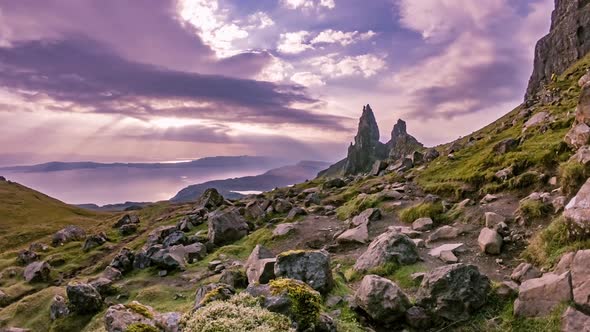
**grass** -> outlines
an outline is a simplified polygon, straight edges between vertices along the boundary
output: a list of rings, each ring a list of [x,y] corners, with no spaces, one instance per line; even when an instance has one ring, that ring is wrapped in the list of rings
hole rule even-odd
[[[339,220],[345,220],[352,217],[357,215],[366,209],[376,207],[382,201],[382,197],[377,194],[373,194],[365,195],[361,194],[353,199],[348,201],[343,205],[336,209],[336,213]]]
[[[519,205],[518,213],[526,220],[534,220],[539,219],[545,217],[551,213],[552,207],[549,205],[537,200],[524,200]]]
[[[435,222],[439,223],[443,223],[447,221],[447,219],[444,212],[444,208],[440,202],[434,203],[421,203],[417,205],[409,207],[404,209],[399,212],[399,216],[402,221],[406,223],[412,223],[416,220],[420,218],[429,217]]]
[[[587,168],[580,163],[576,162],[568,162],[560,165],[559,170],[559,182],[564,194],[568,197],[574,196],[584,183],[589,176],[590,175]]]

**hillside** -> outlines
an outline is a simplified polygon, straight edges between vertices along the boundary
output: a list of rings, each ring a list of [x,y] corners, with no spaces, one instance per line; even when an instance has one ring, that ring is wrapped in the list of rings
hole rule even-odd
[[[104,215],[93,213],[89,211],[74,207],[16,183],[7,181],[0,181],[0,252],[31,242],[42,239],[69,224],[78,225],[84,227],[90,227],[99,220],[103,219]]]

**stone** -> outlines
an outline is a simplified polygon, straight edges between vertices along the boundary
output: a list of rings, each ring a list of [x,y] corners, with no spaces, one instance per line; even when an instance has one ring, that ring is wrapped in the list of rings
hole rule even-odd
[[[84,242],[83,247],[82,246],[83,251],[88,251],[92,249],[100,246],[107,242],[107,238],[105,234],[101,233],[102,234],[94,234],[87,237]]]
[[[214,188],[207,188],[201,195],[197,200],[196,204],[196,208],[199,209],[203,208],[211,211],[223,205],[225,200],[223,196]]]
[[[521,263],[514,269],[510,277],[514,281],[520,283],[532,279],[539,278],[543,275],[540,271],[529,263]]]
[[[425,309],[417,306],[413,306],[406,311],[405,316],[405,320],[410,326],[418,331],[425,331],[433,324],[432,319],[428,313]]]
[[[512,281],[502,281],[504,282],[500,283],[496,289],[496,294],[502,298],[505,299],[511,299],[518,294],[519,289],[519,285],[516,283]]]
[[[284,199],[276,199],[273,205],[273,209],[278,213],[286,213],[290,212],[293,207],[293,206],[288,200]]]
[[[88,314],[95,313],[101,310],[103,304],[103,300],[101,295],[94,287],[89,284],[81,283],[69,283],[66,288],[67,297],[70,304],[70,308],[74,311],[81,314]]]
[[[321,204],[321,200],[319,194],[316,192],[312,192],[314,193],[309,193],[306,197],[304,201],[304,206],[309,207],[313,205],[319,205]]]
[[[127,236],[136,233],[139,227],[139,224],[127,224],[125,225],[124,225],[119,228],[119,233],[123,236]]]
[[[564,139],[564,142],[571,148],[575,150],[580,148],[583,146],[587,145],[590,140],[590,127],[584,123],[580,123],[575,125],[569,130]]]
[[[363,244],[369,242],[369,236],[368,225],[365,223],[353,228],[347,230],[338,236],[336,240],[340,243],[359,243]]]
[[[408,298],[398,286],[398,285],[388,279],[375,275],[366,275],[362,280],[354,296],[355,302],[371,319],[381,324],[386,326],[391,324],[404,315],[407,310],[412,306]]]
[[[453,264],[458,262],[459,261],[458,259],[453,252],[454,251],[446,250],[444,251],[442,251],[439,256],[439,259],[445,263],[449,264]]]
[[[274,255],[267,249],[258,244],[248,258],[245,264],[246,275],[249,283],[256,283],[265,284],[275,277],[274,272],[274,267],[276,260]]]
[[[590,146],[584,146],[579,148],[575,154],[571,157],[569,161],[572,161],[580,163],[586,166],[590,165]]]
[[[118,270],[124,274],[130,272],[133,268],[133,263],[135,256],[131,250],[127,248],[122,248],[119,252],[113,259],[110,264],[110,266]]]
[[[23,273],[25,281],[30,283],[41,282],[45,282],[49,281],[50,277],[51,267],[47,262],[43,261],[39,261],[28,264],[25,268]]]
[[[501,141],[495,145],[494,144],[493,151],[497,154],[504,154],[513,151],[517,148],[519,144],[518,140],[512,138],[508,138]]]
[[[161,244],[167,236],[176,231],[176,227],[174,226],[160,226],[149,233],[148,238],[146,245],[147,246],[155,244]]]
[[[568,199],[564,196],[556,196],[551,202],[551,204],[555,212],[558,213],[564,210],[566,203],[566,199]]]
[[[570,233],[574,236],[585,236],[590,235],[590,179],[588,179],[576,194],[565,207],[563,215],[570,223]]]
[[[17,263],[21,265],[27,265],[39,259],[39,255],[36,253],[32,251],[28,250],[20,250],[17,256]]]
[[[505,181],[513,177],[514,175],[513,171],[513,167],[507,167],[495,173],[494,177],[500,180],[501,181]]]
[[[478,243],[480,250],[484,253],[495,255],[500,254],[503,242],[501,235],[496,231],[486,227],[484,227],[480,232],[478,239]]]
[[[575,256],[575,252],[568,252],[561,257],[553,272],[556,274],[562,274],[568,271],[570,271],[571,267],[571,265]]]
[[[91,281],[89,284],[96,289],[101,296],[105,297],[112,294],[116,293],[116,290],[113,286],[113,281],[109,279],[102,277],[99,278]]]
[[[191,263],[202,260],[203,259],[207,256],[208,250],[207,252],[207,248],[204,244],[197,242],[189,245],[183,246],[182,247],[183,253],[186,260],[190,263]]]
[[[252,220],[256,220],[264,216],[265,214],[264,210],[261,206],[257,201],[252,201],[247,204],[245,208],[245,212],[244,214],[245,218],[248,218]]]
[[[417,248],[425,248],[426,246],[426,244],[424,240],[422,239],[412,239],[412,240],[415,244]]]
[[[187,244],[188,240],[184,232],[177,230],[178,231],[174,231],[170,234],[162,241],[162,246],[163,244],[164,248],[170,247],[178,245],[182,245]]]
[[[340,188],[345,186],[346,184],[346,182],[342,179],[337,177],[335,178],[331,178],[325,181],[322,185],[322,189],[327,189]]]
[[[293,207],[289,212],[286,218],[288,220],[293,221],[299,217],[299,216],[303,216],[307,214],[307,212],[303,209],[299,207]]]
[[[437,229],[430,234],[427,240],[428,243],[441,240],[445,240],[457,238],[460,234],[460,230],[458,228],[451,226],[446,225]]]
[[[68,316],[70,312],[66,301],[62,296],[58,295],[54,296],[54,297],[50,306],[50,319],[53,321],[57,319],[62,318]]]
[[[272,234],[273,237],[278,237],[287,236],[287,235],[296,231],[296,224],[292,223],[281,223],[283,224],[278,224],[275,228]]]
[[[108,332],[126,332],[128,327],[133,324],[144,324],[155,328],[155,323],[154,318],[155,314],[152,308],[144,305],[136,301],[132,301],[130,305],[118,304],[109,307],[106,312],[104,318],[105,327]]]
[[[490,203],[496,200],[497,200],[497,196],[490,194],[486,194],[482,199],[480,202],[482,204]]]
[[[384,190],[380,192],[379,191],[378,196],[379,198],[385,201],[395,200],[399,200],[403,198],[404,195],[398,191],[396,190]]]
[[[408,155],[412,155],[412,162],[414,158],[414,152],[423,149],[423,145],[416,139],[412,136],[407,133],[407,127],[406,122],[401,119],[398,119],[391,132],[391,137],[390,141],[385,145],[389,151],[389,158],[392,160],[396,160]],[[418,157],[420,164],[424,158],[422,155],[422,159]]]
[[[298,280],[305,282],[315,290],[325,294],[332,289],[334,282],[331,270],[329,254],[324,251],[289,251],[278,254],[274,268],[274,273],[277,278],[286,278]]]
[[[380,220],[382,216],[381,210],[377,208],[370,208],[363,211],[359,214],[356,216],[352,218],[351,224],[356,227],[357,226],[364,224],[369,224],[370,222]]]
[[[430,162],[439,157],[440,155],[440,153],[434,148],[430,148],[429,150],[428,148],[424,154],[424,161],[426,162]]]
[[[230,268],[232,269],[227,269],[222,272],[219,281],[221,283],[229,285],[236,289],[242,289],[247,287],[249,283],[248,284],[248,279],[244,271],[240,269],[234,268]]]
[[[486,212],[485,215],[485,226],[492,229],[498,224],[506,222],[506,218],[503,216],[493,212]]]
[[[427,231],[432,229],[434,225],[434,223],[431,218],[425,217],[427,218],[420,218],[416,220],[412,223],[412,229],[418,231]]]
[[[103,270],[102,276],[110,280],[116,281],[121,279],[122,277],[122,273],[117,269],[110,266],[107,266],[104,271]]]
[[[388,164],[383,160],[376,160],[373,164],[371,168],[370,173],[373,176],[378,176],[381,172],[387,168]]]
[[[84,230],[78,226],[74,226],[70,225],[60,230],[53,235],[52,240],[52,244],[54,247],[65,244],[65,243],[73,241],[80,241],[85,239],[86,235]]]
[[[160,249],[150,256],[150,260],[151,264],[167,271],[181,270],[185,270],[185,262],[184,255],[177,251],[172,248],[166,249]]]
[[[208,230],[208,236],[210,241],[214,244],[219,246],[231,243],[240,239],[247,235],[248,231],[248,225],[244,219],[234,210],[230,210],[228,211],[217,211],[209,215]]]
[[[589,311],[590,309],[590,250],[579,250],[575,255],[571,264],[571,272],[573,292],[574,302],[581,307]]]
[[[466,319],[485,304],[487,300],[487,296],[491,288],[490,281],[487,276],[481,274],[476,266],[459,263],[457,264],[447,265],[433,269],[426,274],[416,295],[416,305],[421,307],[427,310],[435,316],[451,321],[461,321]]]
[[[132,215],[126,214],[117,221],[113,226],[113,228],[119,228],[125,225],[132,224],[139,224],[140,222],[139,217],[135,215]]]
[[[38,242],[33,242],[29,247],[29,251],[38,252],[45,252],[49,250],[49,248],[46,244]]]
[[[550,273],[546,273],[540,278],[530,279],[523,282],[520,287],[518,297],[514,304],[514,315],[518,317],[538,317],[547,315],[553,311],[553,309],[563,302],[567,302],[572,300],[572,289],[570,272],[567,272],[561,275]]]
[[[181,324],[182,326],[182,314],[178,312],[166,312],[168,313],[156,314],[155,319],[155,325],[161,329],[165,332],[182,332]]]
[[[228,300],[231,296],[235,294],[235,290],[229,285],[221,283],[210,283],[202,286],[198,288],[195,294],[195,300],[194,311],[210,302],[218,300]]]
[[[539,125],[545,122],[549,116],[549,113],[543,111],[535,114],[526,121],[523,126],[523,132],[531,128]]]
[[[561,332],[590,332],[590,316],[583,313],[570,306],[566,309],[561,318],[562,323],[561,328]]]
[[[389,231],[380,235],[372,241],[367,249],[357,260],[354,266],[354,270],[359,271],[366,271],[383,265],[387,263],[393,263],[401,265],[406,265],[413,264],[419,259],[419,255],[415,243],[407,236],[394,231]]]

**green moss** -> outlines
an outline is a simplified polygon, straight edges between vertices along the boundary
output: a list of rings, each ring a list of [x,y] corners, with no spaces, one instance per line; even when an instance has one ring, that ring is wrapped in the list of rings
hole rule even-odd
[[[528,188],[539,183],[540,181],[540,173],[533,171],[528,171],[516,177],[509,180],[508,185],[509,189],[523,189]]]
[[[269,282],[271,293],[274,295],[279,295],[285,293],[288,295],[292,302],[292,306],[293,320],[297,322],[300,329],[304,330],[314,326],[317,322],[320,315],[322,298],[319,293],[306,284],[300,281],[291,279],[276,279]]]
[[[366,331],[358,321],[356,313],[347,305],[342,305],[340,309],[340,315],[335,321],[337,328],[337,332],[362,332]]]
[[[134,301],[125,305],[125,307],[147,318],[152,319],[154,318],[153,315],[152,311],[146,306]]]
[[[383,200],[381,196],[377,194],[369,194],[371,195],[360,194],[353,199],[346,202],[345,204],[338,208],[336,210],[337,217],[341,220],[345,220],[354,216],[369,208],[375,207]]]
[[[435,222],[439,223],[443,223],[447,221],[447,217],[444,212],[444,208],[440,202],[435,203],[423,203],[403,209],[399,214],[401,220],[407,223],[411,223],[420,218],[427,217],[431,218]]]
[[[130,325],[125,329],[125,332],[160,332],[160,329],[157,328],[151,325],[143,323],[134,323]]]
[[[559,182],[564,194],[569,197],[574,196],[584,183],[589,176],[590,175],[587,168],[580,163],[576,162],[568,162],[560,165],[559,172]]]
[[[533,220],[541,218],[546,216],[552,211],[552,207],[550,205],[546,204],[541,201],[537,200],[525,200],[520,203],[518,213],[527,220]]]

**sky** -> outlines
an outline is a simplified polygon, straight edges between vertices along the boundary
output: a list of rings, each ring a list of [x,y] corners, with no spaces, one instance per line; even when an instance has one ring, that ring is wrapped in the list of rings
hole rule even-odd
[[[531,71],[535,42],[549,31],[553,0],[366,0],[134,0],[0,0],[0,165],[37,163],[51,161],[171,161],[221,155],[273,155],[294,159],[335,161],[345,156],[347,146],[352,139],[364,104],[371,104],[379,124],[382,141],[388,141],[393,124],[401,117],[408,122],[408,131],[428,146],[444,143],[478,130],[521,103]]]

